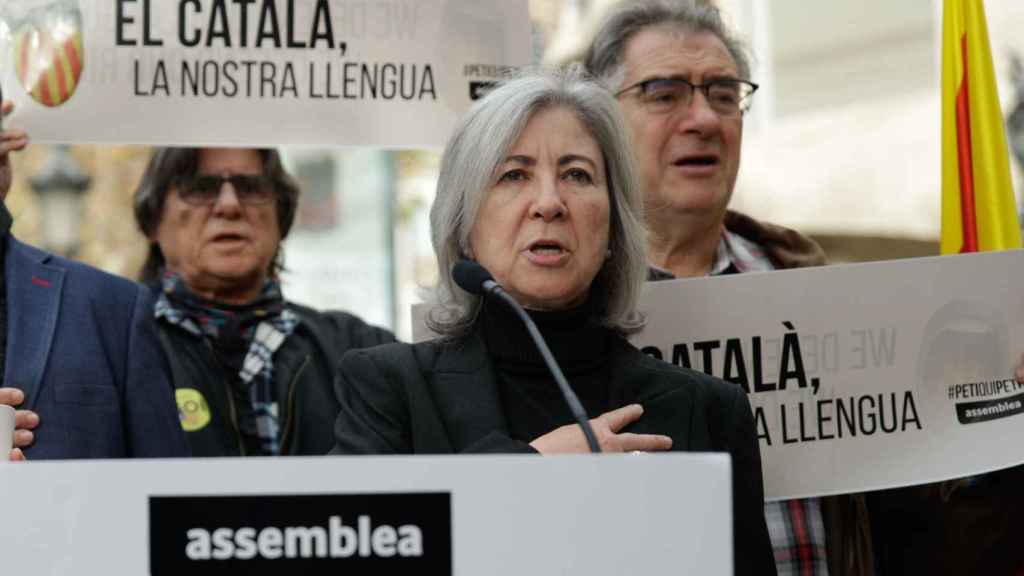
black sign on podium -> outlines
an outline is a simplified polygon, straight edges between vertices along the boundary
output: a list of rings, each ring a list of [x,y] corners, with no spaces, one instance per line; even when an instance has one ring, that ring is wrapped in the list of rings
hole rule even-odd
[[[261,575],[295,574],[318,575],[392,573],[452,574],[453,547],[450,492],[432,493],[200,496],[155,496],[149,498],[150,573],[154,576],[233,574]]]

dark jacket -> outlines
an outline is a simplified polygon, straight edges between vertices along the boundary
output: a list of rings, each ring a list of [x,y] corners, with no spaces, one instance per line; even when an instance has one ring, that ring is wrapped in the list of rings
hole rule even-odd
[[[992,576],[1024,576],[1024,554],[1021,550],[1021,536],[1024,532],[1024,466],[1018,466],[971,478],[934,484],[871,492],[868,497],[875,539],[877,543],[879,576],[906,574],[952,575],[973,574]]]
[[[279,405],[281,432],[281,454],[286,455],[324,455],[334,444],[332,428],[340,406],[331,386],[338,363],[346,351],[394,341],[394,336],[386,330],[369,325],[353,315],[341,312],[321,312],[289,302],[286,306],[299,317],[299,324],[273,356],[273,377],[274,393]],[[206,341],[166,322],[160,321],[158,327],[161,343],[170,363],[173,383],[178,395],[179,410],[203,410],[203,406],[185,405],[193,397],[182,392],[188,389],[197,390],[206,404],[205,415],[197,421],[198,428],[185,432],[194,456],[245,456],[245,448],[238,430],[238,400],[231,391],[238,376],[224,366]]]
[[[75,262],[56,257],[6,237],[5,273],[7,316],[7,342],[4,386],[22,389],[26,398],[23,407],[38,412],[40,419],[33,444],[24,451],[28,459],[74,458],[167,457],[189,455],[172,401],[172,391],[151,320],[150,294],[145,287]]]
[[[345,354],[335,388],[343,404],[335,426],[336,454],[418,454],[535,452],[529,445],[510,437],[500,399],[495,373],[482,339],[475,334],[461,340],[389,345]],[[612,390],[611,405],[617,407],[636,402],[644,405],[644,416],[626,431],[669,435],[676,451],[728,451],[732,458],[736,574],[775,574],[774,560],[763,515],[763,490],[760,459],[750,404],[740,388],[711,377],[651,359],[624,340],[617,338],[610,353],[609,380],[618,385]]]

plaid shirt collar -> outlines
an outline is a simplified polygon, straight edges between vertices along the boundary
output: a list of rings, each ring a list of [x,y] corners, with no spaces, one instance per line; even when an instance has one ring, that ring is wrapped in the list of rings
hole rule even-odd
[[[775,267],[759,245],[735,233],[731,232],[724,227],[716,250],[715,259],[708,275],[713,276],[740,273],[772,271]],[[654,281],[677,278],[671,272],[651,265],[649,269],[648,280]]]
[[[774,266],[759,245],[724,228],[717,249],[715,262],[709,275],[719,275],[733,273],[761,272],[774,270]]]

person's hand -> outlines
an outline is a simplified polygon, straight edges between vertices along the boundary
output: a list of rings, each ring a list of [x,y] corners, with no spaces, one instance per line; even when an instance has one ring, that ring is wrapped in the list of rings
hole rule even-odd
[[[605,413],[589,421],[602,452],[659,451],[670,450],[672,442],[670,437],[662,435],[623,433],[619,431],[642,416],[643,408],[638,404],[631,404]],[[556,429],[533,440],[530,445],[542,454],[577,453],[588,453],[590,450],[581,428],[576,424],[570,424]]]
[[[28,135],[24,131],[4,128],[0,133],[0,201],[5,198],[10,189],[12,181],[12,171],[9,156],[9,152],[20,150],[26,147],[28,143]],[[0,104],[0,115],[6,117],[14,108],[13,102],[5,101]]]
[[[826,254],[819,244],[810,238],[791,229],[773,224],[759,221],[739,212],[727,210],[724,220],[725,228],[759,245],[778,268],[796,268],[825,265],[827,261]]]
[[[19,448],[15,448],[10,451],[9,457],[9,461],[25,461],[26,459],[21,449]]]
[[[34,440],[34,435],[32,431],[39,425],[39,416],[34,412],[27,410],[16,410],[15,422],[14,445],[16,449],[30,446]],[[14,407],[21,405],[25,401],[24,392],[19,389],[13,388],[0,388],[0,404],[8,405]]]

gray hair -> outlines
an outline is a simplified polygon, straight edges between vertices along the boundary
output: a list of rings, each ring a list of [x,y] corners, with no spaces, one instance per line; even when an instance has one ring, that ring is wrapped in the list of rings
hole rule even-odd
[[[650,27],[667,26],[693,33],[706,32],[714,35],[721,40],[737,65],[737,72],[742,79],[749,79],[751,74],[750,60],[743,42],[723,22],[719,9],[710,3],[698,0],[626,0],[606,18],[584,56],[584,65],[590,74],[600,79],[613,91],[618,90],[625,78],[624,59],[625,47],[634,36]]]
[[[577,67],[564,71],[529,71],[502,84],[477,103],[457,126],[444,151],[436,195],[430,214],[432,242],[439,268],[439,281],[431,296],[432,304],[427,323],[433,331],[447,337],[459,337],[469,331],[479,311],[481,300],[457,287],[451,277],[452,266],[469,253],[469,237],[485,197],[494,184],[497,171],[531,117],[539,111],[562,106],[573,111],[595,140],[602,152],[607,174],[610,210],[609,256],[590,287],[599,322],[625,335],[643,328],[644,320],[635,308],[646,276],[645,235],[628,134],[614,98],[598,84],[584,77]]]

